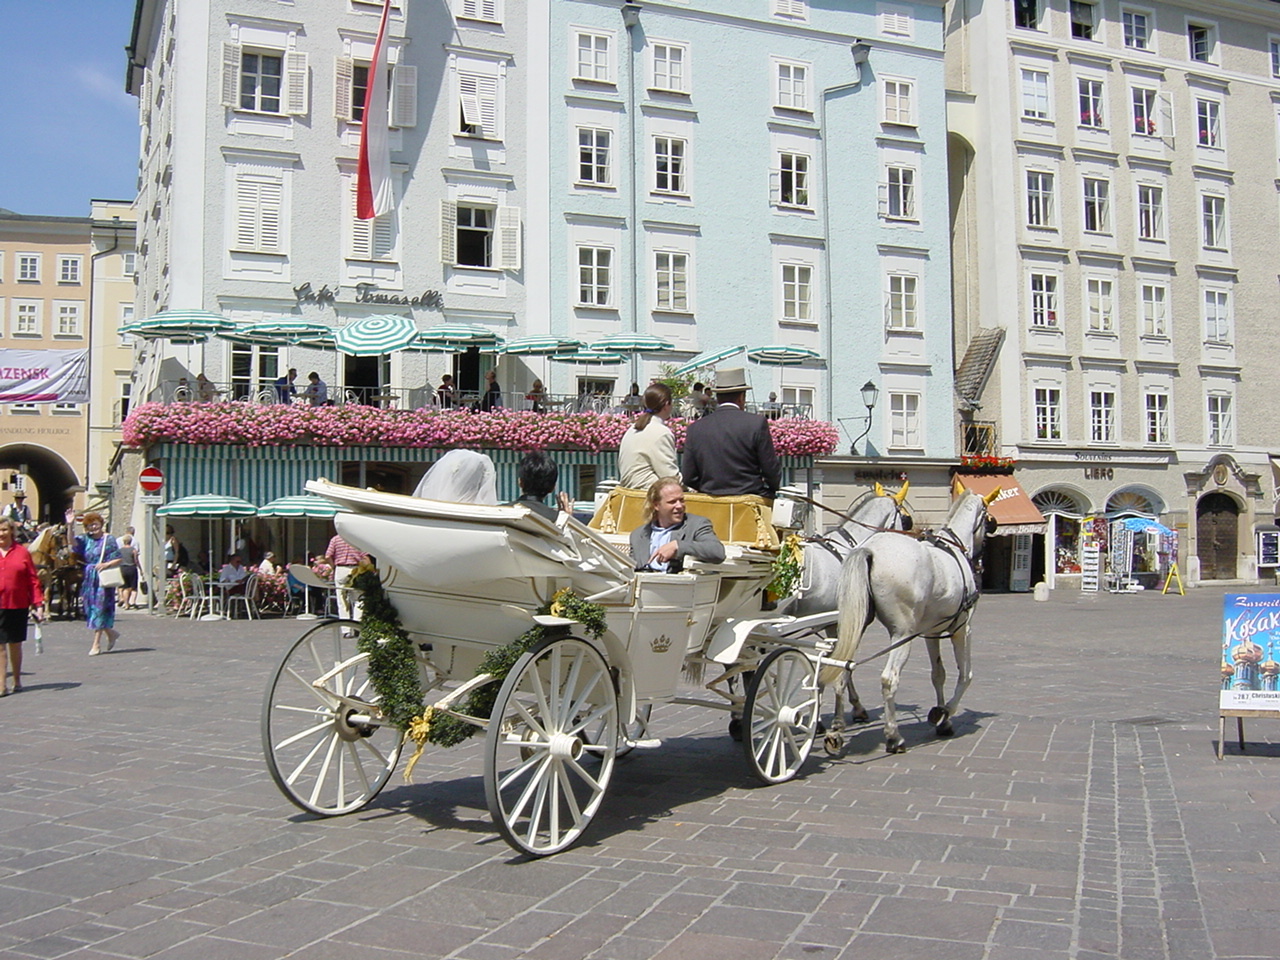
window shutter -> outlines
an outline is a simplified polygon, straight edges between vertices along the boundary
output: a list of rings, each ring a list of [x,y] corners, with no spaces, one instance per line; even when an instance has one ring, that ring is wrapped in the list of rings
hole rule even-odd
[[[393,68],[392,87],[391,126],[399,128],[410,128],[416,126],[417,118],[417,67],[412,65],[398,65]]]
[[[478,77],[470,74],[460,74],[458,78],[461,107],[462,121],[465,125],[479,127],[483,126],[481,116],[478,91]]]
[[[305,52],[290,51],[285,53],[285,79],[286,83],[285,100],[285,113],[295,116],[305,116],[309,111],[308,60]]]
[[[878,186],[878,204],[879,216],[883,218],[889,216],[889,184],[886,182],[881,182]]]
[[[497,222],[496,237],[498,252],[498,266],[504,270],[517,271],[521,269],[521,208],[510,206],[500,206],[497,210]]]
[[[250,251],[256,248],[257,231],[256,227],[259,196],[259,184],[255,181],[239,176],[236,181],[235,202],[235,216],[234,249]]]
[[[395,209],[377,217],[373,222],[372,251],[372,259],[386,261],[394,259],[396,244],[397,226]]]
[[[770,172],[770,202],[774,204],[778,204],[782,202],[781,189],[781,172],[775,169]]]
[[[447,265],[456,265],[457,204],[453,201],[441,200],[440,232],[440,253],[441,262]]]
[[[482,131],[486,138],[498,139],[497,109],[498,105],[498,78],[494,76],[478,77],[477,90]]]
[[[257,249],[261,252],[273,253],[279,251],[281,246],[280,242],[283,184],[279,181],[263,181],[258,184],[259,202],[259,212],[258,217],[259,231]]]
[[[352,89],[354,62],[350,57],[340,57],[335,60],[335,116],[341,120],[352,121]]]
[[[223,107],[235,108],[239,106],[239,90],[242,55],[242,46],[238,43],[225,40],[222,44],[222,76],[221,103]]]
[[[1158,109],[1159,113],[1160,133],[1163,140],[1168,147],[1173,148],[1174,144],[1174,112],[1171,93],[1159,93],[1158,98]]]
[[[349,181],[350,205],[348,215],[348,220],[350,224],[350,258],[360,260],[368,260],[373,258],[373,230],[374,222],[360,219],[357,215],[357,178],[353,176]]]

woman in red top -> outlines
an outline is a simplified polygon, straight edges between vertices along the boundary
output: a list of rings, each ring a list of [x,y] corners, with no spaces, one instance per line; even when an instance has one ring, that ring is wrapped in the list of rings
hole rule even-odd
[[[26,637],[29,611],[33,607],[37,608],[36,617],[44,600],[41,585],[33,562],[25,546],[14,541],[14,521],[0,518],[0,696],[8,695],[7,680],[8,670],[11,665],[13,680],[13,692],[21,692],[22,644]]]

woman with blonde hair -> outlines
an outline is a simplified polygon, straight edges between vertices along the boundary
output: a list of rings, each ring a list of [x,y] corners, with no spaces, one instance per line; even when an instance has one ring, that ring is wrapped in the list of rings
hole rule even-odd
[[[121,565],[120,548],[115,538],[105,532],[103,516],[95,512],[87,512],[82,519],[85,533],[76,537],[73,552],[84,564],[81,598],[87,627],[93,632],[93,640],[89,656],[95,656],[113,649],[119,634],[114,628],[116,605],[116,589],[101,585],[100,572]]]
[[[677,481],[681,478],[673,433],[664,422],[672,414],[672,392],[666,384],[655,382],[646,389],[643,397],[644,407],[619,443],[618,468],[621,486],[630,489],[645,489],[660,477],[674,477]]]

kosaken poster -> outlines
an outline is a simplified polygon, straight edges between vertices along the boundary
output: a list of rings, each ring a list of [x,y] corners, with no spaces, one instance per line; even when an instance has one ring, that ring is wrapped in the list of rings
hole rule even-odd
[[[1220,709],[1242,710],[1280,710],[1280,629],[1280,593],[1267,594],[1229,594],[1224,597],[1220,699]]]

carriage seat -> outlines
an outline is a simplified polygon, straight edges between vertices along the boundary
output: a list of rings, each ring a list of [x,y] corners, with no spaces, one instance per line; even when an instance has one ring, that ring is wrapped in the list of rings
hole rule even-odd
[[[688,513],[706,517],[712,522],[715,533],[723,543],[771,551],[778,551],[780,542],[772,520],[772,501],[756,495],[718,496],[689,492],[685,496]],[[596,511],[588,526],[607,534],[629,534],[644,523],[644,507],[648,491],[615,487]]]

